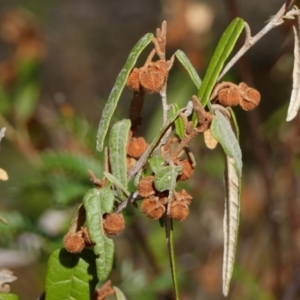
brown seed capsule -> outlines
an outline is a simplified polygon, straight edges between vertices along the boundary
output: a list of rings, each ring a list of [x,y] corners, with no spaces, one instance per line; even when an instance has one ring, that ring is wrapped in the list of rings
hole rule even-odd
[[[103,226],[104,232],[108,235],[118,235],[125,227],[125,221],[123,215],[119,213],[111,213],[109,214],[105,214],[103,217]]]
[[[161,89],[165,82],[168,75],[168,70],[166,61],[160,60],[159,61],[153,62],[146,66],[140,69],[139,76],[139,80],[141,85],[146,92],[151,93],[156,93],[160,92]]]
[[[162,201],[160,201],[155,197],[151,198],[147,198],[142,201],[141,207],[141,211],[149,218],[153,220],[156,220],[162,217],[166,209],[164,203],[163,203],[165,198],[164,197]]]
[[[133,137],[129,142],[127,151],[127,155],[136,159],[140,158],[145,151],[148,147],[149,146],[148,144],[143,137]]]
[[[150,175],[142,179],[138,184],[138,192],[140,196],[146,198],[151,196],[155,194],[156,191],[154,185],[154,176]]]
[[[246,84],[244,83],[240,83],[239,85],[241,92],[242,100],[240,101],[240,105],[243,110],[248,111],[252,110],[258,106],[260,102],[261,96],[259,92],[255,89],[251,88]]]
[[[173,201],[170,208],[169,217],[173,219],[178,221],[182,221],[188,216],[189,212],[189,210],[187,206],[182,203],[175,201]]]
[[[181,172],[177,178],[178,181],[184,181],[190,178],[194,172],[194,169],[191,162],[188,160],[183,160],[178,163],[178,165],[183,167],[182,171]]]
[[[85,242],[83,236],[82,238],[82,233],[80,230],[79,232],[73,233],[67,233],[64,237],[63,242],[64,246],[68,252],[73,253],[79,253],[83,250],[85,246]]]
[[[221,89],[218,93],[218,99],[221,105],[222,104],[224,106],[237,106],[240,102],[242,98],[241,99],[240,91],[235,87],[228,87],[230,88],[225,88]]]
[[[138,68],[134,68],[131,72],[129,76],[128,77],[126,85],[130,88],[134,90],[135,91],[139,91],[141,90],[141,86],[139,80],[139,70]]]
[[[172,203],[179,203],[183,205],[190,205],[192,201],[193,198],[192,197],[185,189],[180,190],[182,191],[176,192],[175,190],[174,194],[174,198]]]

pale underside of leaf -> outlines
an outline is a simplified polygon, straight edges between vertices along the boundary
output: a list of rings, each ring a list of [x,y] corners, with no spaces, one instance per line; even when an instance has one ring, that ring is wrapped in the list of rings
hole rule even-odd
[[[100,281],[105,280],[108,276],[112,268],[113,259],[114,251],[114,245],[113,241],[104,234],[102,230],[102,217],[104,213],[110,213],[113,208],[114,196],[112,192],[109,188],[103,188],[99,189],[92,189],[87,192],[84,197],[83,203],[86,210],[86,222],[88,226],[89,232],[91,239],[95,244],[94,248],[94,252],[97,256],[96,261],[97,272],[97,276]]]
[[[128,138],[128,136],[131,124],[130,120],[125,119],[119,122],[118,122],[112,127],[109,138],[109,154],[110,164],[113,176],[126,188],[127,184],[127,174],[126,157]],[[117,187],[118,196],[121,198],[124,196],[122,190]]]
[[[234,166],[234,161],[232,157],[226,156],[226,166],[224,180],[226,193],[225,198],[225,205],[223,225],[224,235],[224,244],[223,267],[223,292],[224,296],[228,296],[230,282],[232,275],[235,258],[236,247],[237,243],[238,230],[240,210],[240,189],[241,191],[240,183],[241,181],[238,176],[236,170]]]
[[[286,121],[290,121],[295,118],[298,112],[300,105],[300,17],[295,15],[295,19],[293,27],[294,37],[294,57],[293,78],[293,84],[291,97],[287,116]]]
[[[117,287],[115,286],[113,286],[113,288],[115,292],[117,300],[126,300],[126,298],[122,291]]]

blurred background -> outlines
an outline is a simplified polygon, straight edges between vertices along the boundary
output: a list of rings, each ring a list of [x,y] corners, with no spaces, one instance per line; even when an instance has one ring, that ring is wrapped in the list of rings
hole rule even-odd
[[[43,291],[48,256],[53,250],[62,246],[62,239],[74,210],[91,184],[86,170],[90,169],[100,177],[103,171],[102,157],[95,149],[96,132],[102,109],[116,78],[134,44],[147,32],[154,32],[164,19],[168,21],[168,56],[178,49],[185,51],[202,78],[221,34],[235,16],[240,16],[250,25],[253,34],[257,33],[285,1],[275,0],[258,1],[218,0],[203,1],[189,0],[58,1],[54,0],[1,0],[0,7],[0,127],[7,127],[6,136],[1,142],[0,167],[8,172],[9,180],[0,182],[0,216],[7,220],[8,225],[0,224],[0,268],[10,268],[18,278],[10,287],[24,300],[36,299]],[[292,85],[293,51],[293,37],[291,23],[287,22],[271,32],[249,51],[224,79],[238,83],[243,81],[259,90],[262,96],[261,104],[255,111],[248,113],[235,109],[240,127],[240,137],[244,163],[241,218],[236,260],[229,299],[300,300],[300,173],[300,115],[290,123],[285,122]],[[176,252],[182,300],[206,299],[211,300],[223,299],[221,291],[222,281],[224,188],[223,183],[224,159],[220,147],[211,152],[200,137],[190,146],[197,160],[196,172],[184,186],[194,197],[189,216],[184,222],[175,224]],[[172,299],[172,285],[164,233],[158,222],[150,221],[137,210],[127,210],[125,214],[127,225],[125,231],[116,239],[116,261],[111,277],[113,284],[119,286],[130,299]],[[183,106],[196,91],[183,68],[176,62],[170,74],[168,86],[168,101]],[[161,110],[159,97],[149,95],[146,100],[143,112],[144,122],[140,132],[150,143],[161,123]],[[123,94],[114,120],[126,117],[132,94],[127,88]],[[138,63],[140,67],[151,48],[147,48]]]

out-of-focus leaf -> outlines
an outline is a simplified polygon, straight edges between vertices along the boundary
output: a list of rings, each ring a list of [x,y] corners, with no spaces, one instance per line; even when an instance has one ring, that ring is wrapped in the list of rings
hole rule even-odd
[[[0,180],[5,181],[9,180],[8,179],[8,174],[7,173],[4,169],[0,168]]]
[[[235,135],[230,124],[220,111],[216,110],[215,112],[216,116],[214,117],[210,128],[211,132],[214,137],[222,146],[225,152],[228,156],[233,158],[234,162],[234,166],[235,166],[238,177],[241,177],[242,173],[242,155],[240,147]]]
[[[182,50],[177,50],[175,53],[175,55],[181,63],[185,68],[189,74],[193,82],[197,88],[198,89],[199,89],[201,84],[201,80],[195,69],[186,55]]]
[[[175,122],[175,130],[177,135],[182,139],[184,137],[185,133],[185,129],[184,122],[182,118],[178,118]],[[179,107],[177,103],[174,103],[172,107],[173,114],[177,114],[176,113],[179,109]]]
[[[105,137],[107,133],[110,121],[118,102],[122,92],[127,80],[128,76],[135,64],[138,58],[141,53],[145,48],[152,40],[154,34],[148,33],[141,38],[134,47],[130,53],[126,62],[124,66],[121,71],[117,77],[116,81],[105,106],[103,110],[100,122],[98,127],[97,140],[97,144],[96,149],[100,152],[102,151]]]
[[[19,87],[15,95],[15,108],[17,112],[19,118],[26,120],[30,118],[35,110],[40,91],[38,83],[36,81],[32,81],[20,87]]]
[[[114,289],[117,300],[127,300],[124,294],[123,293],[118,287],[114,286],[113,285],[113,289]]]
[[[110,182],[122,191],[125,195],[126,196],[128,197],[130,194],[130,193],[125,186],[124,186],[119,182],[121,181],[118,181],[116,177],[109,173],[105,171],[104,170],[103,174]]]
[[[291,97],[287,116],[286,121],[290,121],[295,118],[298,112],[300,105],[300,16],[297,15],[293,18],[295,18],[293,27],[294,37],[294,56],[293,77],[293,85]]]
[[[167,166],[163,168],[162,168],[155,173],[155,177],[154,181],[155,187],[157,190],[161,192],[167,190],[173,191],[175,187],[176,183],[176,179],[182,169],[182,167],[180,166]]]
[[[157,173],[160,169],[164,168],[164,161],[165,161],[163,157],[157,155],[153,155],[149,160],[149,163],[151,168],[154,173]]]
[[[1,128],[0,133],[0,143],[3,138],[4,138],[6,130],[6,127],[2,127],[4,128]]]
[[[112,211],[114,202],[114,196],[112,192],[109,188],[105,188],[97,189],[95,188],[90,190],[86,193],[84,197],[83,202],[86,212],[86,222],[89,232],[91,240],[95,243],[94,250],[95,255],[97,256],[96,261],[97,270],[97,274],[99,281],[106,280],[112,268],[113,259],[114,251],[114,245],[113,240],[107,237],[103,232],[102,221],[102,217],[104,213],[109,213]]]
[[[223,67],[224,63],[232,51],[234,46],[244,27],[244,21],[239,18],[235,18],[230,24],[225,31],[222,36],[215,50],[213,57],[211,59],[204,78],[198,92],[198,97],[200,100],[203,107],[205,107],[208,101],[213,88],[217,81],[219,75]]]
[[[109,139],[109,155],[111,170],[111,172],[116,179],[126,188],[127,184],[127,173],[126,154],[127,150],[128,136],[131,124],[130,120],[124,120],[117,122],[112,128],[110,132]],[[118,195],[121,199],[123,196],[123,191],[117,188]]]
[[[95,255],[91,250],[85,249],[79,254],[72,254],[63,249],[58,249],[52,253],[49,259],[46,278],[46,300],[84,300],[91,299],[97,283],[95,260],[96,259]]]
[[[8,283],[10,283],[15,281],[16,279],[17,281],[17,277],[12,274],[14,273],[10,270],[6,269],[0,269],[0,288],[3,284]]]
[[[91,157],[78,153],[62,152],[52,151],[46,151],[41,156],[43,164],[41,166],[42,170],[46,172],[57,170],[72,173],[72,175],[79,177],[79,178],[86,179],[88,175],[87,170],[91,170],[97,174],[101,174],[103,169],[103,165],[99,161],[92,157]]]
[[[19,300],[19,297],[17,295],[9,293],[10,294],[4,293],[0,293],[0,300]]]
[[[232,276],[235,258],[236,249],[237,245],[238,231],[240,212],[240,200],[241,182],[241,178],[237,174],[235,166],[234,167],[235,162],[233,158],[226,156],[226,166],[224,178],[226,194],[225,197],[225,205],[223,225],[224,235],[224,243],[223,266],[223,292],[224,296],[228,296],[230,281]]]

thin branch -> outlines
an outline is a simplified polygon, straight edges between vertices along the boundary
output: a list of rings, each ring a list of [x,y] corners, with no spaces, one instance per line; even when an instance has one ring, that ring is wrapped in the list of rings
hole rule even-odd
[[[284,22],[283,18],[285,15],[287,11],[291,9],[291,1],[287,1],[271,19],[265,27],[253,37],[251,37],[249,26],[245,25],[246,35],[246,40],[243,46],[242,47],[236,54],[228,63],[223,70],[218,79],[219,80],[224,76],[241,57],[253,46],[265,35],[271,30],[282,24]]]

